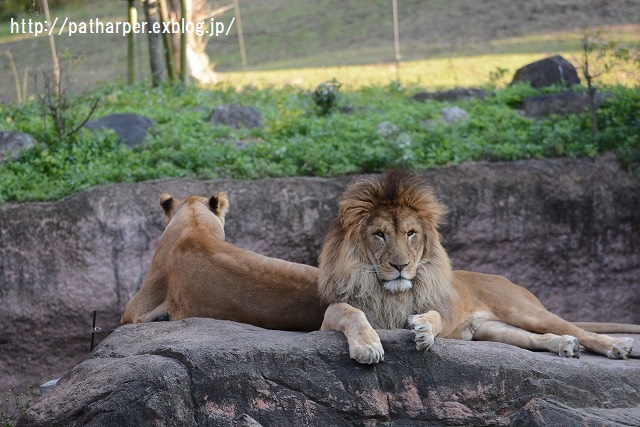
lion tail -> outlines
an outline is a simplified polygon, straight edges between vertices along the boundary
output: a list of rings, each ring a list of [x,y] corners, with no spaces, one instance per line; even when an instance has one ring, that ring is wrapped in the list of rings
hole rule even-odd
[[[640,325],[631,324],[615,323],[584,322],[572,322],[572,324],[586,331],[596,333],[621,333],[640,334]]]

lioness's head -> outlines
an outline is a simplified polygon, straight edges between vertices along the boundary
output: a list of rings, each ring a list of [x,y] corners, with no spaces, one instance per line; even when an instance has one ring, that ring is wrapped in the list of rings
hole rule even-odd
[[[227,195],[223,192],[221,192],[209,198],[198,196],[189,196],[182,200],[179,200],[167,193],[162,193],[160,197],[160,205],[164,211],[166,224],[168,224],[178,211],[185,206],[197,206],[199,204],[204,206],[213,213],[215,217],[219,220],[222,228],[224,228],[225,218],[229,208],[229,203]]]

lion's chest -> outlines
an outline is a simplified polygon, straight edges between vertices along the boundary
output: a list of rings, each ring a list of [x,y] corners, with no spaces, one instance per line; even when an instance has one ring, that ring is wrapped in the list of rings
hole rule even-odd
[[[367,319],[374,329],[404,329],[408,328],[408,317],[413,314],[416,314],[416,310],[411,301],[407,301],[403,298],[390,298],[387,294],[386,298],[359,298],[346,301],[352,306],[361,310],[365,313]]]

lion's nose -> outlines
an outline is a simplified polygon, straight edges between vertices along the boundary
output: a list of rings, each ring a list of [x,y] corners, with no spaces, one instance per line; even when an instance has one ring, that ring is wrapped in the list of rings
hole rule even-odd
[[[397,270],[401,272],[408,264],[409,263],[401,264],[395,264],[391,262],[388,263]]]

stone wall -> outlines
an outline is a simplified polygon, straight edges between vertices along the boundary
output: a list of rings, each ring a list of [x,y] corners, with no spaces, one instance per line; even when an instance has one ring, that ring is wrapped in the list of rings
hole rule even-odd
[[[227,241],[263,254],[315,265],[324,232],[334,217],[337,199],[351,177],[331,179],[299,178],[252,181],[206,181],[172,180],[98,187],[51,203],[6,204],[0,207],[0,303],[3,308],[0,324],[0,392],[13,385],[19,389],[59,376],[88,356],[92,310],[98,310],[98,325],[105,329],[117,328],[124,305],[140,286],[165,223],[158,199],[164,190],[179,198],[189,194],[211,195],[222,190],[229,194],[231,205],[227,223]],[[441,231],[455,268],[502,274],[530,289],[551,310],[570,320],[640,322],[640,188],[611,154],[591,160],[538,160],[502,163],[474,163],[426,171],[450,213]]]

